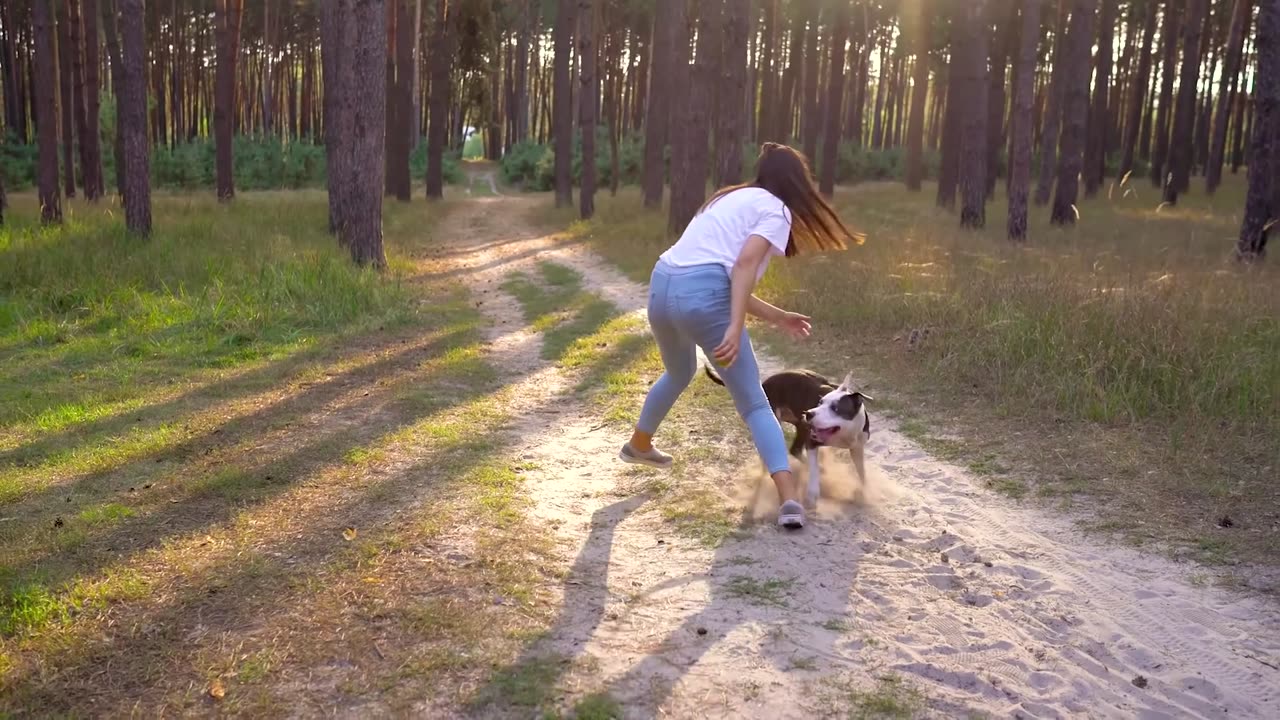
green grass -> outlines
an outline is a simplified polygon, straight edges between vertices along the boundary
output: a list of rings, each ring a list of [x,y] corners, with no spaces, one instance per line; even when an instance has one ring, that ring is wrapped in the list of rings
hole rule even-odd
[[[873,386],[881,408],[918,424],[914,436],[937,440],[927,446],[970,468],[998,490],[1016,496],[1093,496],[1104,513],[1145,520],[1140,532],[1158,531],[1162,540],[1193,545],[1206,533],[1222,541],[1237,559],[1266,560],[1280,552],[1280,532],[1270,519],[1280,508],[1273,481],[1280,455],[1280,299],[1276,263],[1245,269],[1229,259],[1243,201],[1241,179],[1232,179],[1211,199],[1192,192],[1176,207],[1156,211],[1156,194],[1145,186],[1080,202],[1081,220],[1073,230],[1050,228],[1045,210],[1033,209],[1030,245],[1015,248],[1003,239],[1004,200],[988,204],[988,230],[962,232],[954,215],[933,208],[933,189],[914,195],[893,184],[876,184],[838,190],[835,203],[849,224],[868,233],[867,244],[836,254],[773,263],[759,290],[768,300],[814,317],[815,337],[806,344],[790,343],[765,330],[756,330],[787,361],[839,377],[851,369]],[[636,192],[600,199],[595,220],[570,228],[638,282],[644,282],[658,254],[668,246],[664,214],[645,212]],[[1216,529],[1213,520],[1227,513],[1238,520],[1235,529]],[[548,211],[547,222],[569,223],[565,213]]]
[[[794,579],[772,579],[762,580],[746,576],[734,576],[726,585],[726,591],[730,596],[740,598],[756,604],[783,607],[787,606],[787,596],[794,583]]]
[[[119,211],[71,203],[66,228],[38,229],[31,199],[20,195],[0,237],[2,300],[0,394],[0,509],[0,712],[113,713],[137,702],[124,687],[149,689],[142,707],[174,706],[217,677],[225,683],[227,712],[260,715],[273,707],[301,707],[283,677],[331,662],[333,648],[386,654],[389,663],[366,666],[343,687],[384,700],[474,688],[522,648],[528,633],[540,630],[553,553],[541,534],[524,523],[523,462],[503,454],[510,382],[486,362],[481,315],[460,283],[404,279],[423,270],[406,257],[430,246],[430,221],[449,206],[389,204],[384,222],[392,271],[380,274],[355,269],[326,232],[323,194],[244,194],[228,207],[204,198],[155,196],[156,237],[136,243],[113,230]],[[465,605],[474,622],[427,625],[409,607],[437,597]],[[459,526],[468,528],[467,565],[423,564]],[[432,605],[430,617],[447,617],[447,607]]]
[[[845,690],[843,700],[847,707],[847,716],[853,720],[910,720],[924,709],[924,699],[920,691],[897,675],[890,674],[879,677],[874,687],[869,689],[849,688]]]

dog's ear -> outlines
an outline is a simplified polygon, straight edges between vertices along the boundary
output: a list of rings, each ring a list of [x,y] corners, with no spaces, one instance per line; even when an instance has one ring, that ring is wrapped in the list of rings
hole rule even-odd
[[[856,391],[852,394],[859,396],[862,400],[866,401],[870,401],[874,402],[875,399],[871,396],[861,391]]]
[[[838,389],[853,392],[855,387],[852,372],[848,372]]]

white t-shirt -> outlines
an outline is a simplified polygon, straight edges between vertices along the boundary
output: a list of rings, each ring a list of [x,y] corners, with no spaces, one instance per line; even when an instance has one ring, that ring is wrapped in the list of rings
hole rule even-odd
[[[662,260],[675,267],[688,267],[706,264],[719,264],[731,270],[738,258],[748,238],[752,235],[762,236],[770,243],[771,248],[759,270],[757,280],[763,276],[771,257],[784,255],[789,240],[791,227],[791,214],[782,201],[764,188],[748,187],[730,192],[717,200],[692,219],[677,242],[660,256]]]

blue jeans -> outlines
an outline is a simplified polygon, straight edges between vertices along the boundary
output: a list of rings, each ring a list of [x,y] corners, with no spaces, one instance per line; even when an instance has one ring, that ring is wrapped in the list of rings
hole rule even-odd
[[[722,340],[730,322],[730,276],[722,266],[709,264],[679,269],[660,261],[654,270],[651,279],[648,309],[648,319],[665,367],[665,372],[649,391],[637,424],[639,431],[653,434],[697,371],[696,344],[710,358]],[[729,368],[716,366],[733,399],[738,412],[747,424],[756,447],[770,474],[789,469],[789,459],[783,431],[762,389],[757,362],[748,336],[744,328],[738,358]]]

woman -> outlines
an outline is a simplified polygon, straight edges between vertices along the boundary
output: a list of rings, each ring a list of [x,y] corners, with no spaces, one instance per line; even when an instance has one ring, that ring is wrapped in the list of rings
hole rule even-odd
[[[782,429],[763,392],[758,367],[744,324],[748,314],[772,323],[799,340],[810,335],[810,318],[772,306],[751,294],[772,257],[846,248],[847,240],[861,241],[843,223],[814,187],[807,160],[792,147],[766,142],[757,160],[757,177],[752,183],[724,188],[713,195],[692,220],[676,244],[662,255],[652,273],[648,316],[666,371],[650,390],[632,438],[620,451],[622,461],[664,469],[672,467],[672,457],[653,447],[652,436],[696,371],[696,344],[721,366],[721,375],[751,433],[755,445],[775,483],[781,499],[778,525],[794,530],[804,526],[804,508],[799,502]]]

